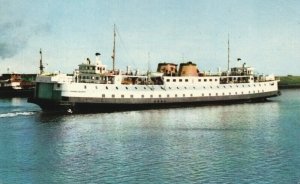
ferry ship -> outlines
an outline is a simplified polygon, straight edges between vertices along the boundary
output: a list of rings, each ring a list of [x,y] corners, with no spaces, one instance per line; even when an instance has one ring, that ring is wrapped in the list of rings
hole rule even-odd
[[[259,101],[278,96],[280,93],[278,89],[278,81],[274,75],[255,75],[252,67],[249,67],[244,64],[239,67],[234,67],[229,70],[215,74],[206,73],[199,70],[196,64],[192,62],[186,62],[179,65],[172,63],[159,63],[156,72],[148,72],[140,75],[138,71],[132,72],[129,67],[125,72],[115,69],[115,34],[114,32],[113,65],[113,69],[109,70],[100,60],[100,54],[96,52],[96,61],[92,63],[89,58],[76,69],[72,75],[58,73],[58,74],[47,75],[42,73],[37,76],[34,97],[28,99],[29,102],[39,105],[43,111],[59,111],[69,113],[96,112],[104,112],[134,110],[176,107],[182,107],[209,104],[218,104]],[[43,69],[42,64],[39,68]]]

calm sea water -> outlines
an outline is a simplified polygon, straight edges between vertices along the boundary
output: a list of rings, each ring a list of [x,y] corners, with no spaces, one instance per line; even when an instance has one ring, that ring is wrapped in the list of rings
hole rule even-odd
[[[281,96],[266,103],[241,104],[221,106],[211,106],[158,110],[152,110],[80,115],[50,115],[41,112],[38,106],[26,103],[26,99],[17,98],[0,100],[0,184],[7,183],[300,183],[300,90],[283,90]]]

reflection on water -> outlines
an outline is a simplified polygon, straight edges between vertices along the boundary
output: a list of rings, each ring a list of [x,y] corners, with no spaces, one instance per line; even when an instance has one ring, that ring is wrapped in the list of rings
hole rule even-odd
[[[21,100],[17,108],[23,108],[24,112],[34,112],[28,116],[20,115],[12,117],[0,118],[0,130],[7,130],[0,134],[0,179],[6,183],[14,183],[18,181],[25,181],[30,183],[179,183],[297,183],[300,178],[300,146],[298,142],[300,133],[299,116],[299,108],[300,102],[299,91],[287,90],[278,99],[265,103],[240,104],[221,106],[212,106],[157,110],[151,110],[79,115],[59,115],[42,113],[34,106],[29,106]]]

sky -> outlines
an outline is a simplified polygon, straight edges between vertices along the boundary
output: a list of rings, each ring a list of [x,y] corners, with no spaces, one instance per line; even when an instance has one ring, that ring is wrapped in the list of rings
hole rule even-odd
[[[155,71],[159,62],[167,62],[178,63],[190,61],[196,63],[200,71],[207,71],[216,72],[220,66],[221,70],[227,70],[228,42],[228,36],[230,41],[230,66],[241,66],[244,62],[248,66],[252,66],[258,74],[293,75],[300,75],[300,0],[173,0],[55,0],[0,0],[0,74],[9,72],[26,73],[34,73],[38,72],[40,56],[38,50],[42,49],[46,71],[70,73],[88,58],[95,63],[95,53],[99,51],[103,63],[112,69],[113,25],[117,26],[116,49],[116,69],[125,70],[126,66],[143,71],[151,70]],[[237,62],[237,58],[241,58],[241,62]]]

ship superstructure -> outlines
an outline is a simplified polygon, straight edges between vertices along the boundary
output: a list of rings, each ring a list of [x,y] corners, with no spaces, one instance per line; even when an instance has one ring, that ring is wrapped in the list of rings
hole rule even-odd
[[[178,106],[194,105],[212,103],[228,103],[246,101],[262,100],[279,95],[278,86],[278,82],[273,75],[263,76],[255,76],[253,72],[253,68],[244,66],[231,68],[230,73],[224,72],[218,75],[208,75],[199,71],[195,63],[189,62],[181,64],[177,73],[177,65],[172,63],[160,63],[156,72],[143,75],[133,72],[129,70],[125,72],[107,70],[106,66],[101,63],[92,64],[88,59],[87,62],[79,65],[79,67],[71,77],[65,74],[57,74],[52,76],[42,75],[37,76],[35,95],[30,101],[39,105],[45,110],[49,110],[53,111],[60,110],[72,112],[91,111],[125,110],[130,109],[142,109]]]

